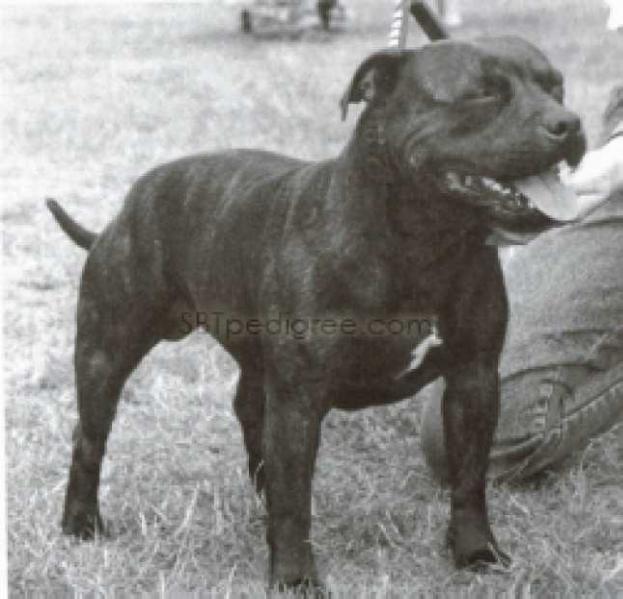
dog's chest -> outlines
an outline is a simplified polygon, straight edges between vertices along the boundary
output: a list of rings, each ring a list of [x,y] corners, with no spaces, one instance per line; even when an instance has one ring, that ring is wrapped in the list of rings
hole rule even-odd
[[[375,384],[384,381],[389,384],[407,370],[424,364],[430,352],[442,345],[444,335],[454,324],[454,307],[464,294],[465,272],[464,247],[448,246],[446,254],[441,254],[433,248],[403,247],[382,257],[370,258],[369,262],[376,265],[365,282],[360,280],[352,286],[352,313],[356,322],[356,334],[344,336],[340,343],[339,358],[335,362],[340,378],[348,383]]]
[[[438,336],[448,321],[445,311],[451,287],[450,281],[443,274],[438,280],[419,280],[409,277],[394,282],[384,299],[373,311],[353,309],[351,318],[352,326],[342,335],[337,352],[338,358],[334,363],[339,372],[337,376],[346,382],[375,384],[381,381],[390,382],[412,366],[414,361],[423,362],[429,350],[437,345],[430,342],[432,337]]]
[[[359,381],[383,379],[396,376],[408,369],[420,347],[439,330],[437,315],[432,313],[420,313],[394,315],[383,318],[375,318],[359,321],[357,335],[346,339],[341,346],[340,361],[343,366],[340,378]]]

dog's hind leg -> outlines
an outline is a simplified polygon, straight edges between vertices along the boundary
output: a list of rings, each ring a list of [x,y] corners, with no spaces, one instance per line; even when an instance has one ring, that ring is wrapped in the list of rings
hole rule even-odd
[[[126,260],[112,260],[107,252],[107,262],[99,258],[104,253],[94,256],[90,255],[83,275],[78,306],[76,346],[74,359],[79,420],[75,428],[73,451],[62,522],[63,532],[87,539],[103,528],[98,507],[98,491],[102,461],[121,391],[126,380],[145,354],[160,340],[162,329],[162,305],[156,304],[158,295],[154,289],[152,293],[140,293],[146,281],[131,279]]]
[[[264,424],[264,416],[265,396],[263,376],[260,370],[242,362],[240,378],[234,400],[234,409],[242,428],[244,441],[248,456],[248,463],[249,473],[258,493],[262,491],[265,483],[262,453],[262,432]]]
[[[80,313],[76,345],[75,365],[79,420],[74,432],[73,451],[65,502],[62,526],[64,533],[90,539],[96,532],[102,532],[102,523],[98,507],[98,492],[101,467],[107,440],[115,414],[120,394],[125,381],[141,359],[158,340],[150,331],[137,329],[136,322],[118,322],[112,325],[97,305],[87,306],[92,300],[81,298]]]

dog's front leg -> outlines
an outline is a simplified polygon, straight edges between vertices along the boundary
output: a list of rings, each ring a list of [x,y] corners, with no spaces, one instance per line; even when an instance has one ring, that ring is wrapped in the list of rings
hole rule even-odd
[[[263,436],[263,448],[268,516],[267,538],[270,552],[270,587],[284,588],[309,585],[314,587],[318,585],[310,541],[312,476],[320,437],[320,428],[322,417],[322,394],[316,384],[299,382],[295,385],[281,381],[276,377],[271,377],[266,384],[266,405]]]
[[[499,411],[499,380],[497,356],[478,356],[477,358],[454,368],[446,376],[446,388],[443,405],[444,431],[448,457],[449,474],[451,487],[451,518],[448,533],[448,540],[458,567],[469,566],[484,562],[508,562],[509,558],[498,549],[496,541],[491,531],[486,507],[485,479],[490,451]]]

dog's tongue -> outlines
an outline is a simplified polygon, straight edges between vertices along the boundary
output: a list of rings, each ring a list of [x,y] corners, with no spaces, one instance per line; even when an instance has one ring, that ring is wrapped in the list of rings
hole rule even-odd
[[[514,187],[530,200],[543,213],[553,219],[562,222],[572,221],[578,219],[583,211],[576,195],[572,189],[561,182],[556,172],[552,170],[536,175],[513,181]]]

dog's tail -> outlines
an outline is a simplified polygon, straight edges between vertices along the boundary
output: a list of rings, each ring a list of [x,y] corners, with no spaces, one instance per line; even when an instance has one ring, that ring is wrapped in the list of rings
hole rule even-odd
[[[72,219],[64,209],[53,199],[47,198],[46,205],[63,231],[80,247],[86,250],[89,250],[97,238],[97,234],[88,230]]]

